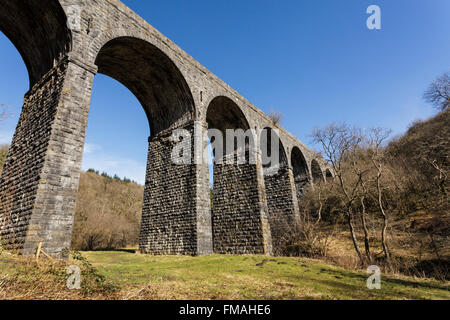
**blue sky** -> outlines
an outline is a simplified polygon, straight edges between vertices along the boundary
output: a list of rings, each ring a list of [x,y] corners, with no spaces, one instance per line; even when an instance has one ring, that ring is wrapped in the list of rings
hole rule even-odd
[[[284,114],[283,126],[310,146],[309,134],[314,127],[342,121],[363,127],[380,126],[393,129],[394,134],[402,134],[413,120],[430,117],[435,111],[421,99],[423,92],[436,77],[450,69],[450,18],[450,0],[342,0],[294,0],[290,1],[248,0],[208,0],[184,1],[167,0],[161,1],[124,0],[123,2],[215,74],[264,111],[277,110]],[[83,169],[93,168],[144,182],[149,127],[144,112],[136,99],[127,89],[112,79],[102,75],[96,75],[94,84],[83,163]],[[28,90],[28,74],[18,52],[4,35],[0,34],[0,103],[10,105],[9,110],[15,116],[0,125],[0,143],[9,143],[21,110],[23,94]],[[382,30],[367,30],[366,25],[366,8],[372,4],[380,5],[382,15]]]

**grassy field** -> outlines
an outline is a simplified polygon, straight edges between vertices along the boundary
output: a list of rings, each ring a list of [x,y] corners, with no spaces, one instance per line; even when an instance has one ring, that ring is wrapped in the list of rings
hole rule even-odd
[[[147,291],[147,298],[170,299],[450,299],[449,284],[435,281],[425,281],[402,277],[382,276],[382,290],[368,290],[366,286],[367,274],[334,267],[315,260],[296,258],[269,258],[262,256],[222,256],[216,255],[204,257],[150,256],[121,252],[87,252],[82,254],[109,279],[116,281],[122,287],[131,288],[130,298],[133,298],[133,288],[143,291],[137,293],[136,297]]]
[[[125,252],[83,252],[82,254],[94,267],[89,273],[89,284],[81,291],[69,291],[65,286],[67,275],[65,271],[67,265],[76,263],[82,265],[81,261],[72,259],[67,262],[50,263],[40,262],[37,266],[34,261],[10,255],[3,254],[0,259],[0,299],[183,299],[356,299],[450,299],[449,283],[427,280],[382,275],[382,290],[367,290],[366,285],[367,274],[332,266],[319,261],[301,258],[270,258],[262,256],[222,256],[216,255],[204,257],[164,256],[151,256]],[[105,283],[113,284],[115,290],[106,289]],[[103,280],[98,280],[99,275]]]

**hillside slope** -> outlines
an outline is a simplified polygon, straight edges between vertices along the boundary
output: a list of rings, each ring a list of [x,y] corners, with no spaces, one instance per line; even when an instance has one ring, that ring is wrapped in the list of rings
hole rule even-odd
[[[113,178],[106,175],[101,175],[92,171],[81,173],[80,184],[78,194],[74,228],[72,243],[72,248],[76,250],[92,250],[122,248],[137,245],[140,228],[144,187],[128,180],[122,180],[118,178]]]
[[[79,250],[91,250],[120,248],[137,245],[140,228],[144,187],[127,179],[121,179],[117,177],[111,177],[106,174],[100,174],[93,170],[81,173],[80,182],[77,199],[77,203],[75,220],[72,243],[72,248]],[[0,145],[0,174],[1,174],[8,150],[8,146],[4,145]]]
[[[402,157],[408,160],[412,166],[419,166],[422,171],[433,173],[433,167],[425,165],[424,160],[436,161],[436,163],[447,170],[450,168],[450,110],[446,110],[425,121],[418,121],[412,124],[408,130],[403,136],[396,140],[391,142],[388,147],[388,151],[395,157]]]

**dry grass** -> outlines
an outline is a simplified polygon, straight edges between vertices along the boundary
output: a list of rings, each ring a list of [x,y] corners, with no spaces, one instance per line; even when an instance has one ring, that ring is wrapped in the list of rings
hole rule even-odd
[[[33,260],[12,256],[6,257],[2,256],[0,263],[2,269],[0,275],[0,300],[41,300],[56,299],[60,300],[73,299],[81,299],[79,292],[67,290],[64,285],[64,277],[60,270],[64,270],[64,262],[59,262],[55,263],[51,262],[42,262],[38,264]]]
[[[440,280],[449,280],[450,275],[448,268],[450,260],[450,237],[437,233],[432,236],[437,248],[433,247],[428,233],[419,231],[428,227],[431,216],[418,212],[405,218],[393,220],[390,227],[388,242],[390,246],[393,258],[389,266],[380,261],[373,262],[385,267],[384,272],[396,275],[407,275],[426,278],[434,278]],[[333,236],[328,245],[327,255],[323,257],[316,257],[322,260],[342,267],[354,270],[360,268],[360,264],[359,260],[355,254],[354,248],[350,239],[350,234],[345,225],[321,225],[322,232],[333,232]],[[370,241],[371,250],[376,259],[382,257],[382,247],[379,238],[379,228],[377,225],[382,222],[372,220],[369,225]],[[361,226],[356,222],[356,233],[358,240],[362,241],[363,237],[363,232]],[[437,249],[441,261],[437,261],[436,251]],[[414,224],[414,228],[409,227]]]
[[[382,275],[382,289],[373,291],[366,289],[367,274],[361,271],[344,269],[316,260],[300,258],[270,258],[262,256],[214,256],[200,257],[170,256],[154,256],[135,254],[128,252],[84,252],[85,259],[66,262],[54,262],[42,261],[38,264],[32,260],[4,253],[0,256],[0,299],[82,299],[169,300],[189,299],[198,300],[223,299],[227,300],[240,299],[248,300],[259,299],[265,300],[292,299],[450,299],[449,283],[387,275]],[[82,268],[82,290],[70,290],[66,288],[67,275],[65,271],[68,265],[77,263]]]

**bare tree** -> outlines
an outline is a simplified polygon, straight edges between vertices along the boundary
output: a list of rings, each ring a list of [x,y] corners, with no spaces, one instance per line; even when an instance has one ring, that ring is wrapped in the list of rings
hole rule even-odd
[[[379,128],[373,128],[370,130],[369,141],[369,154],[371,161],[373,165],[376,170],[376,176],[375,180],[376,186],[376,192],[377,194],[376,199],[381,213],[383,218],[383,222],[381,238],[382,246],[385,258],[388,261],[390,258],[390,252],[387,243],[387,238],[386,234],[388,225],[388,217],[385,210],[383,203],[383,199],[382,178],[384,174],[384,152],[383,145],[390,135],[392,131]]]
[[[363,227],[364,237],[365,252],[368,259],[370,263],[372,261],[372,257],[370,249],[370,237],[366,221],[366,213],[367,215],[365,202],[366,200],[366,195],[365,197],[366,191],[364,187],[363,188],[363,192],[361,193],[360,200],[361,207],[360,216],[362,227]]]
[[[268,115],[271,120],[272,121],[274,126],[281,124],[282,118],[283,118],[281,113],[277,111],[273,110],[271,110]]]
[[[370,238],[369,231],[367,227],[366,218],[367,213],[366,206],[366,200],[368,196],[369,192],[367,184],[370,182],[367,176],[369,170],[366,168],[364,155],[366,151],[362,149],[358,149],[353,151],[349,162],[354,174],[358,177],[358,181],[360,181],[359,194],[359,199],[360,203],[359,212],[360,216],[361,224],[363,228],[364,238],[364,243],[366,256],[369,262],[372,262],[372,257],[370,249]]]
[[[353,207],[355,202],[359,196],[359,190],[361,183],[361,175],[355,180],[346,179],[345,173],[345,161],[354,150],[357,149],[362,140],[361,130],[355,128],[351,128],[345,124],[338,125],[333,124],[321,129],[315,129],[311,135],[314,143],[321,144],[324,156],[332,166],[336,174],[341,192],[343,196],[346,217],[352,241],[356,252],[362,264],[364,263],[364,258],[360,250],[355,232],[353,217]]]
[[[433,218],[432,224],[428,227],[426,231],[431,241],[431,245],[438,261],[441,262],[442,258],[435,240],[433,233],[441,226],[446,225],[445,216],[448,215],[444,212],[448,212],[448,207],[449,197],[447,189],[448,185],[448,170],[444,163],[434,158],[430,155],[425,154],[420,158],[428,165],[434,169],[433,180],[437,181],[437,183],[432,183],[433,188],[428,197],[434,199],[424,205],[431,214]],[[424,148],[423,143],[420,147]]]
[[[427,90],[424,95],[424,99],[428,102],[435,106],[436,109],[440,111],[448,110],[450,105],[450,72],[447,72],[435,80],[430,86]]]
[[[434,178],[438,181],[439,189],[442,194],[446,197],[448,198],[447,184],[448,178],[448,170],[435,159],[431,159],[427,156],[423,156],[422,159],[433,168],[435,169],[436,175]]]

